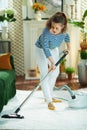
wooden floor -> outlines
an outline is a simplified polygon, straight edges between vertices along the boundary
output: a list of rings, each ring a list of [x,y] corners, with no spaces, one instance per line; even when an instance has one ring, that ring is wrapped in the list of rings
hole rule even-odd
[[[23,90],[33,90],[35,87],[40,81],[41,80],[25,80],[24,76],[17,76],[16,81],[16,89]],[[74,79],[70,81],[66,80],[68,79],[64,80],[61,80],[57,79],[56,83],[56,87],[59,87],[66,84],[67,85],[73,90],[76,90],[83,87],[83,86],[80,85],[78,80],[76,79]]]

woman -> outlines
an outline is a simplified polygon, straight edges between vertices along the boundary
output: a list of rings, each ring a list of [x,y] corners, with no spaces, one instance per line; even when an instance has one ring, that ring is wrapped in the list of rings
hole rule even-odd
[[[53,15],[53,16],[49,18],[46,24],[46,27],[44,28],[42,33],[37,40],[35,44],[35,55],[36,59],[40,72],[41,79],[47,74],[49,70],[48,67],[48,63],[49,65],[51,70],[53,70],[52,73],[49,74],[46,79],[42,82],[41,87],[45,97],[48,105],[48,109],[53,110],[55,110],[55,106],[54,106],[53,102],[61,102],[61,100],[58,100],[53,97],[53,88],[55,85],[56,79],[59,73],[59,66],[56,67],[55,64],[58,61],[59,57],[59,48],[64,40],[66,45],[66,48],[69,52],[70,48],[70,38],[68,33],[66,33],[67,29],[67,19],[66,15],[62,12],[57,12],[57,13]]]

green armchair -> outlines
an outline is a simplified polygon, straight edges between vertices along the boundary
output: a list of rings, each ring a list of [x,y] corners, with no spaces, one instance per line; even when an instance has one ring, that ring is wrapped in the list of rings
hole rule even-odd
[[[16,92],[16,83],[15,85],[16,81],[16,75],[14,65],[14,60],[12,55],[10,55],[10,61],[12,68],[12,70],[0,70],[0,112],[1,112],[4,106],[5,105],[6,105],[11,98],[15,96]]]

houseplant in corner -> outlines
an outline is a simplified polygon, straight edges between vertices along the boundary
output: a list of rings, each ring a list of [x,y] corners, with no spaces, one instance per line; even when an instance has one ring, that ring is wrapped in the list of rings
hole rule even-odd
[[[78,65],[78,76],[80,84],[84,86],[85,85],[87,85],[87,50],[80,50],[80,56],[81,60],[79,64]]]
[[[83,36],[82,41],[80,44],[80,48],[82,49],[79,50],[80,54],[81,61],[80,62],[78,65],[78,75],[79,81],[81,85],[87,85],[87,25],[86,21],[87,23],[86,17],[87,19],[87,11],[86,9],[82,16],[82,19],[80,21],[74,20],[70,19],[72,20],[69,20],[69,23],[74,25],[80,28],[82,36]]]
[[[66,70],[65,71],[68,76],[68,80],[72,80],[73,77],[72,74],[75,73],[75,69],[72,67],[68,67],[64,69]]]
[[[85,49],[83,48],[87,49],[87,43],[86,39],[87,35],[87,28],[86,19],[87,15],[87,11],[86,9],[82,16],[82,19],[80,21],[78,20],[69,19],[68,22],[73,25],[80,28],[81,32],[83,36],[82,40],[83,38],[83,40],[80,44],[81,49]]]

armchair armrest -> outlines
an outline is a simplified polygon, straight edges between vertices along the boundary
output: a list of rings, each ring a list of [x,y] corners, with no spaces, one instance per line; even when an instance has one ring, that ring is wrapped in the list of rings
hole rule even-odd
[[[13,55],[10,55],[10,62],[13,70],[14,68],[15,70],[14,64],[14,60]]]

